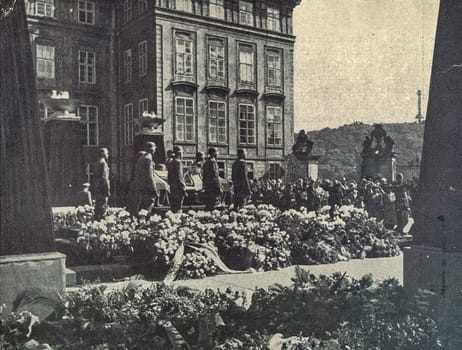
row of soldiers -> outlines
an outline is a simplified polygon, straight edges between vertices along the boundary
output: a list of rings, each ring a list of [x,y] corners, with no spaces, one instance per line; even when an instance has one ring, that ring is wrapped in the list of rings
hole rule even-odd
[[[172,212],[181,212],[184,199],[187,194],[182,160],[183,156],[183,150],[181,146],[175,146],[172,151],[168,152],[166,165],[168,189],[165,183],[155,172],[156,165],[153,159],[156,148],[155,142],[147,142],[143,151],[138,152],[129,186],[127,209],[132,215],[138,215],[140,210],[145,209],[151,212],[158,204],[161,199],[160,196],[167,194]],[[218,199],[223,192],[220,181],[217,159],[218,153],[214,147],[208,149],[208,157],[197,157],[192,167],[197,171],[202,180],[202,196],[205,206],[205,210],[210,211],[214,209]],[[93,191],[95,202],[95,219],[101,219],[107,210],[109,197],[111,196],[109,175],[110,171],[108,163],[109,151],[106,147],[99,150],[99,158],[94,167]],[[234,209],[238,210],[244,205],[251,193],[247,170],[245,149],[238,149],[237,158],[232,166],[233,200]],[[89,185],[85,184],[84,189],[81,194],[80,205],[83,201],[91,204],[90,194],[88,190]]]

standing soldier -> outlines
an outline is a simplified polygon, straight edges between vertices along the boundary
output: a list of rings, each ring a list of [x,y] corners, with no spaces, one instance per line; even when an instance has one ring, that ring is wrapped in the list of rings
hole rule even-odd
[[[222,191],[220,186],[219,177],[219,170],[217,162],[217,158],[218,154],[216,148],[209,148],[209,158],[205,162],[203,166],[203,185],[205,205],[205,211],[211,211],[215,208],[216,201]]]
[[[173,149],[173,159],[167,164],[168,176],[168,183],[170,187],[170,202],[171,210],[176,213],[181,212],[182,208],[183,201],[186,193],[185,189],[186,187],[184,179],[182,159],[183,148],[176,146]]]
[[[146,154],[143,160],[140,165],[141,167],[140,171],[141,173],[142,189],[141,193],[142,197],[141,202],[140,209],[146,209],[150,213],[155,206],[158,198],[157,188],[154,174],[155,164],[153,160],[154,155],[156,151],[156,144],[153,142],[146,142],[145,146],[145,150]]]
[[[94,169],[94,184],[93,188],[95,199],[95,219],[98,220],[102,219],[107,209],[108,205],[108,200],[110,196],[110,187],[109,172],[110,172],[108,164],[109,152],[107,148],[101,148],[99,151],[99,159],[96,163]]]
[[[251,192],[250,185],[248,178],[248,173],[246,161],[246,150],[240,149],[236,152],[238,157],[235,161],[232,166],[232,178],[234,193],[233,202],[234,206],[234,210],[238,211],[245,203],[246,199],[250,196]]]

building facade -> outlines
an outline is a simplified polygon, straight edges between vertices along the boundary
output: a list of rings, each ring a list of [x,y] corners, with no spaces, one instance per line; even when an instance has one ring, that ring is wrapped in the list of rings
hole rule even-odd
[[[293,55],[295,39],[292,33],[292,14],[298,0],[273,1],[269,0],[242,1],[234,0],[27,0],[28,18],[37,74],[39,96],[48,96],[51,90],[69,91],[71,97],[83,100],[78,112],[81,119],[81,140],[87,176],[91,175],[91,164],[99,147],[109,147],[112,153],[112,168],[117,182],[127,183],[130,177],[134,154],[133,146],[136,127],[134,120],[145,111],[153,111],[165,120],[162,125],[166,149],[172,149],[174,145],[183,145],[185,164],[191,163],[197,151],[206,152],[209,147],[218,148],[220,170],[224,177],[230,177],[231,167],[238,148],[247,149],[249,174],[254,177],[279,174],[293,143]]]

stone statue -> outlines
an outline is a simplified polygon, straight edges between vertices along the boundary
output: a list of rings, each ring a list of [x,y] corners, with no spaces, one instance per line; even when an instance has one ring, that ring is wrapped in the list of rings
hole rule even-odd
[[[307,135],[306,134],[305,130],[301,130],[299,134],[298,135],[296,142],[293,146],[292,149],[293,153],[298,159],[301,155],[301,157],[305,157],[312,153],[311,152],[314,144],[314,142],[310,140],[309,140]]]
[[[382,124],[374,124],[374,128],[369,136],[366,137],[362,144],[363,148],[361,155],[364,158],[373,158],[378,159],[391,158],[395,154],[393,151],[394,145],[394,141],[387,133],[383,128]]]
[[[366,136],[364,141],[363,142],[362,147],[363,145],[363,149],[361,153],[361,154],[363,157],[368,156],[372,153],[372,147],[371,149],[372,142],[371,138],[368,136]]]
[[[387,135],[386,131],[384,130],[382,125],[380,124],[374,124],[374,129],[371,133],[371,137],[372,143],[371,147],[374,149],[381,151],[383,148],[384,139]]]
[[[385,158],[389,158],[393,156],[394,152],[393,151],[395,141],[389,136],[385,136],[384,141],[385,146],[384,147],[383,151],[381,153],[381,157]]]

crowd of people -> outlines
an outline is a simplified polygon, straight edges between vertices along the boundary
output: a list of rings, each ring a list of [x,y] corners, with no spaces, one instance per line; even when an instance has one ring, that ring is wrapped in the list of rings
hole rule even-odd
[[[353,205],[359,208],[363,208],[368,212],[369,216],[383,222],[386,227],[391,229],[395,228],[400,231],[407,225],[411,216],[411,199],[416,189],[416,180],[404,182],[402,174],[397,174],[395,182],[389,183],[385,178],[369,179],[363,179],[359,182],[345,180],[324,180],[314,181],[310,179],[299,179],[293,183],[285,184],[282,180],[264,179],[251,180],[251,201],[255,204],[267,203],[275,206],[282,210],[293,209],[304,209],[317,212],[323,206],[330,206],[329,213],[332,218],[336,215],[337,209],[343,205]]]
[[[404,182],[402,174],[397,174],[396,182],[390,183],[384,178],[364,179],[360,181],[334,180],[323,180],[299,179],[293,183],[284,183],[282,179],[248,179],[245,150],[239,149],[232,167],[232,207],[238,211],[247,201],[257,204],[271,204],[282,210],[303,208],[308,211],[318,212],[321,207],[328,205],[330,218],[334,218],[339,207],[343,205],[352,205],[366,210],[370,216],[382,221],[387,228],[402,231],[409,221],[411,214],[411,199],[416,187],[416,182]],[[168,151],[165,167],[168,176],[164,180],[155,172],[156,166],[153,159],[157,144],[148,141],[143,151],[138,152],[130,182],[126,208],[135,217],[143,209],[152,212],[162,203],[168,203],[172,212],[181,212],[186,194],[185,169],[182,161],[183,150],[179,145]],[[214,210],[223,191],[217,161],[218,153],[215,148],[209,148],[207,158],[203,152],[196,153],[196,160],[188,170],[191,174],[199,177],[202,183],[200,191],[202,201],[207,211]],[[86,183],[79,196],[79,204],[92,204],[92,192],[94,196],[95,216],[96,220],[102,218],[107,208],[110,195],[110,187],[108,159],[109,155],[108,149],[102,148],[95,168],[91,194],[89,190],[90,184]]]
[[[168,203],[172,212],[181,212],[184,200],[187,194],[186,187],[184,166],[182,161],[183,151],[182,146],[176,146],[171,150],[167,151],[167,157],[166,164],[155,164],[153,157],[156,151],[156,143],[147,141],[143,151],[139,151],[134,163],[132,175],[129,183],[126,207],[129,212],[136,217],[142,209],[151,214],[161,203]],[[217,160],[218,152],[214,147],[208,149],[207,158],[203,152],[196,153],[196,160],[188,170],[191,174],[199,177],[202,185],[200,191],[202,201],[205,206],[205,210],[210,211],[214,210],[223,191]],[[78,196],[78,205],[95,205],[95,219],[99,220],[103,217],[107,209],[109,199],[111,195],[110,189],[109,168],[108,162],[109,152],[106,147],[99,150],[99,158],[94,167],[95,170],[90,192],[90,184],[86,182]],[[245,149],[238,149],[237,158],[234,162],[232,168],[233,198],[233,207],[237,210],[243,206],[251,193],[247,170]],[[162,178],[156,170],[165,168],[167,172],[166,178]]]

